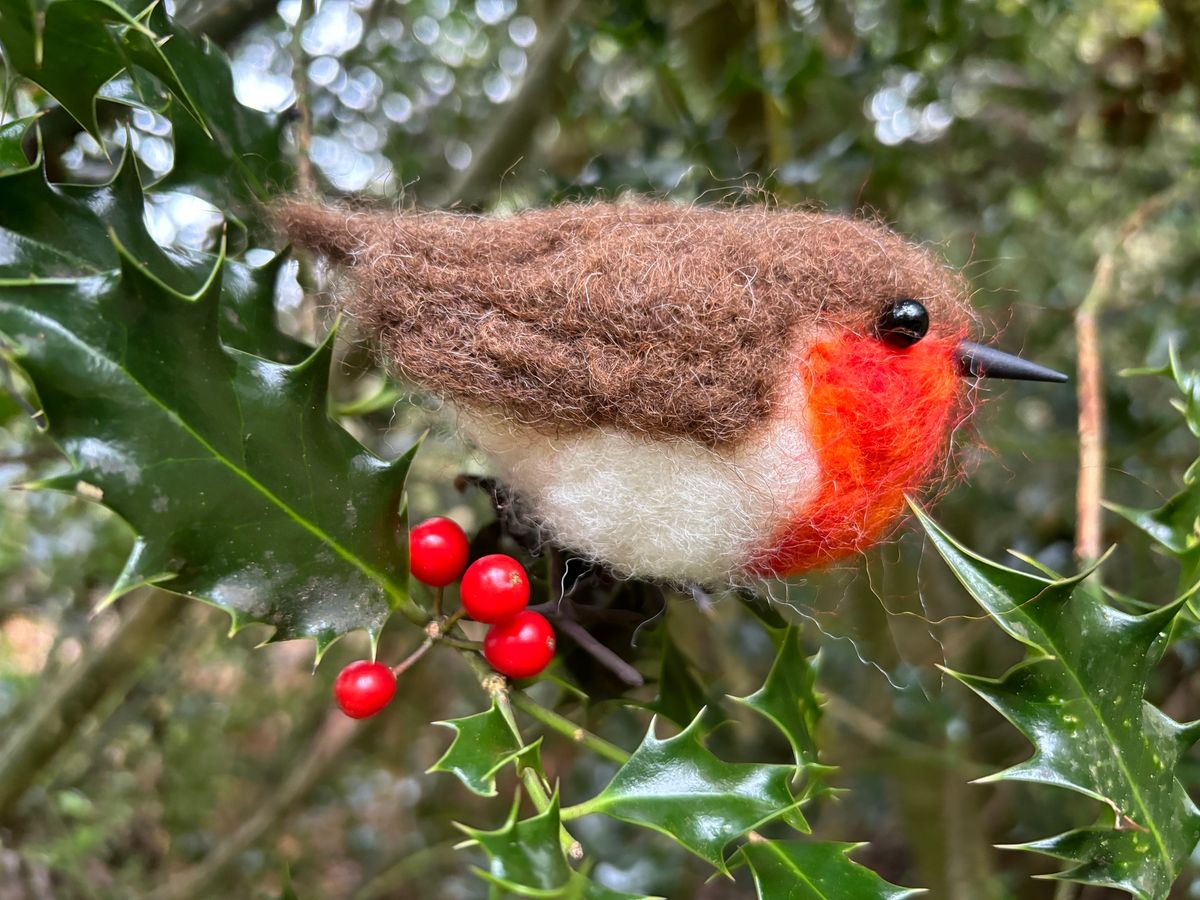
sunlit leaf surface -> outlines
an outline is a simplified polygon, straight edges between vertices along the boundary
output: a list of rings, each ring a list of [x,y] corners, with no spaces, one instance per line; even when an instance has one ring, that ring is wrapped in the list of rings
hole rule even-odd
[[[405,593],[397,526],[409,456],[388,464],[374,457],[329,418],[326,407],[331,341],[298,363],[280,362],[234,348],[233,342],[286,359],[299,357],[299,347],[273,332],[272,270],[254,271],[218,255],[192,259],[169,254],[156,246],[143,225],[141,188],[135,165],[127,158],[111,183],[92,188],[51,186],[36,164],[0,176],[0,329],[14,345],[17,359],[36,387],[52,433],[74,466],[71,472],[43,484],[100,500],[134,527],[138,540],[112,594],[149,582],[207,600],[230,612],[236,627],[254,620],[274,626],[276,638],[311,637],[323,647],[338,635],[360,627],[376,634],[395,607],[420,617]]]

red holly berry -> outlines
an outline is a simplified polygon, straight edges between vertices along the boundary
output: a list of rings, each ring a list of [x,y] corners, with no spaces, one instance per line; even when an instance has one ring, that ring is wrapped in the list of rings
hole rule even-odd
[[[514,616],[527,606],[531,594],[527,575],[521,564],[511,557],[501,554],[490,554],[474,562],[464,573],[460,587],[461,602],[464,610],[474,620],[490,624],[502,622]]]
[[[554,632],[550,624],[544,616],[531,610],[523,610],[506,621],[492,625],[485,636],[483,644],[484,656],[496,671],[514,678],[527,678],[539,674],[553,659],[556,643]]]
[[[451,583],[462,574],[468,559],[469,543],[466,535],[460,526],[450,519],[442,517],[432,517],[411,528],[409,535],[410,557],[410,570],[413,576],[425,584],[436,587],[443,587]]]
[[[349,717],[359,719],[371,717],[381,711],[392,699],[396,691],[397,684],[395,675],[387,665],[367,660],[359,660],[348,665],[338,674],[334,686],[334,697],[341,710]]]

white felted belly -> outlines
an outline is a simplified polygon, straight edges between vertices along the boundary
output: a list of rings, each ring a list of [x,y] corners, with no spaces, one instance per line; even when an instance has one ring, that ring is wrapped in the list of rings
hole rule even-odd
[[[509,424],[490,416],[462,411],[462,428],[491,461],[503,482],[520,496],[523,505],[553,541],[587,558],[603,561],[621,575],[690,584],[716,584],[734,579],[795,511],[802,509],[817,490],[819,471],[803,423],[802,411],[793,407],[759,434],[731,450],[715,450],[689,440],[659,441],[613,429],[598,429],[557,437]]]

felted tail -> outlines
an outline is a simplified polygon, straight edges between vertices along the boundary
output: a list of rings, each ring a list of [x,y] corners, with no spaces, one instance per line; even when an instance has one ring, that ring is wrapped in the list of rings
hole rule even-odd
[[[293,199],[287,199],[276,206],[274,216],[278,228],[291,243],[317,252],[338,263],[352,263],[368,243],[370,214]]]

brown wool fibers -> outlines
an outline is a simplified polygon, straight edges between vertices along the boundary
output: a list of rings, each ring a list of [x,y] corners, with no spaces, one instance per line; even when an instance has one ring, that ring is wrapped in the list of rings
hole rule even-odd
[[[778,409],[803,349],[822,336],[845,331],[868,336],[883,303],[903,296],[926,305],[934,338],[958,338],[971,324],[964,283],[934,256],[875,223],[819,213],[752,207],[710,208],[661,202],[573,204],[499,217],[427,212],[384,214],[289,201],[277,207],[278,222],[290,239],[351,267],[352,287],[344,306],[397,372],[445,399],[551,435],[602,427],[658,439],[688,439],[710,448],[733,447],[750,436]]]

